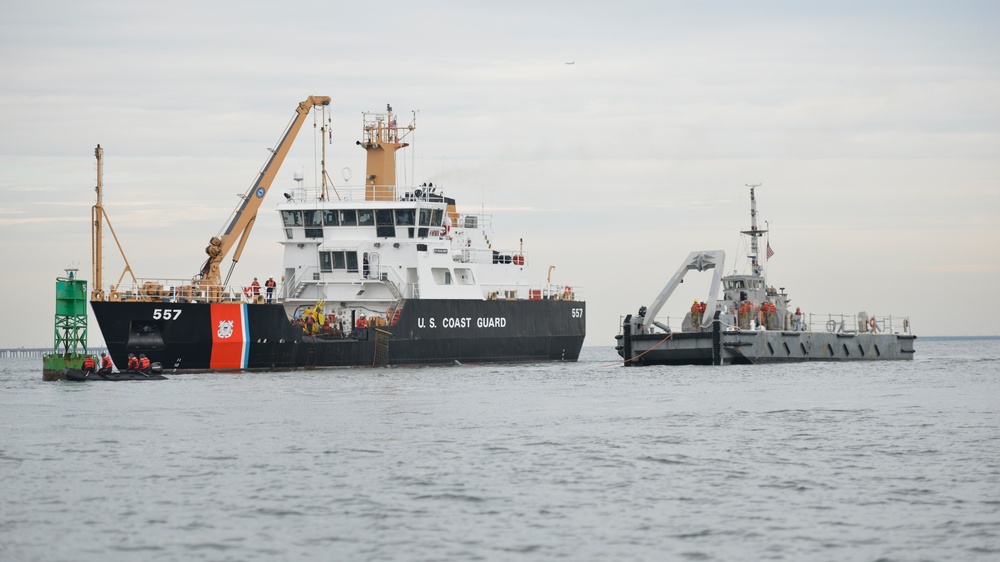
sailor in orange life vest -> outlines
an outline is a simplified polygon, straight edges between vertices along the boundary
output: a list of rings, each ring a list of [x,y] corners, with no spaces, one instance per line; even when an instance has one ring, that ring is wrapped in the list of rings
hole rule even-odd
[[[256,297],[260,294],[260,286],[256,276],[251,284],[251,294],[255,301]]]
[[[802,322],[802,313],[799,307],[797,307],[794,314],[792,318],[792,328],[795,332],[801,330]]]
[[[368,324],[367,319],[364,314],[357,318],[355,326],[355,336],[359,335],[361,331],[367,328]]]
[[[93,357],[87,355],[83,361],[81,366],[81,370],[88,373],[94,373],[96,370],[96,366]]]
[[[270,304],[273,300],[274,291],[276,286],[276,283],[272,276],[265,282],[266,292],[266,302]]]
[[[150,361],[144,354],[140,353],[139,358],[139,371],[145,374],[148,373],[151,365]]]
[[[698,299],[695,299],[690,309],[692,329],[698,331],[701,324],[700,311],[701,311]]]
[[[139,360],[134,354],[130,353],[128,356],[127,369],[130,371],[139,371]]]
[[[111,359],[106,352],[101,352],[101,367],[98,373],[105,374],[110,374],[113,368],[113,364]]]

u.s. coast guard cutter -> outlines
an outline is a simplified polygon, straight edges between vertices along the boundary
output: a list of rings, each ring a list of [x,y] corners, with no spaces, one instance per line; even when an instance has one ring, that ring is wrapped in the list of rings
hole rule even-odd
[[[95,280],[90,303],[114,362],[124,366],[128,352],[146,354],[167,372],[184,372],[482,362],[577,360],[585,337],[585,305],[579,288],[532,277],[529,256],[521,249],[494,246],[490,215],[459,212],[456,202],[430,183],[408,187],[397,185],[395,152],[406,146],[415,123],[400,125],[390,106],[384,113],[364,113],[359,146],[368,153],[363,186],[334,188],[327,180],[324,143],[322,189],[289,189],[278,208],[282,222],[283,267],[261,285],[230,287],[231,268],[223,278],[222,261],[231,252],[234,267],[246,243],[258,211],[295,136],[311,110],[324,111],[322,137],[327,131],[325,112],[331,98],[312,95],[298,105],[294,118],[226,225],[206,248],[208,257],[197,276],[182,278],[136,278],[128,264],[116,283],[105,283],[101,276],[101,227],[106,218],[99,194],[93,211]],[[102,150],[97,148],[99,187]]]
[[[803,314],[799,308],[791,311],[789,294],[768,285],[759,256],[759,240],[767,231],[758,228],[755,194],[755,186],[750,186],[751,228],[741,233],[750,238],[750,273],[722,276],[726,254],[721,250],[691,252],[677,271],[649,307],[641,306],[636,314],[627,314],[616,337],[616,349],[626,366],[699,364],[712,365],[808,361],[907,360],[913,358],[915,337],[910,331],[909,317],[873,317],[862,311],[855,315]],[[657,317],[675,289],[691,270],[713,272],[709,293],[705,301],[695,302],[678,327],[657,321]]]

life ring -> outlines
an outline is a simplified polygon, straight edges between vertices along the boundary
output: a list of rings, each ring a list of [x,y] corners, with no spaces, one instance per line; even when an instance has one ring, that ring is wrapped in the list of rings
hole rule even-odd
[[[837,322],[835,320],[829,319],[826,325],[826,328],[828,332],[833,332],[835,331],[837,326]]]
[[[92,296],[92,300],[95,301],[104,301],[105,299],[105,293],[101,290],[95,290]]]
[[[108,296],[108,300],[112,302],[119,302],[121,299],[121,294],[116,291],[112,291],[114,292],[110,292]]]
[[[873,316],[869,318],[869,324],[870,330],[873,334],[877,332],[877,324],[875,319],[874,316]]]

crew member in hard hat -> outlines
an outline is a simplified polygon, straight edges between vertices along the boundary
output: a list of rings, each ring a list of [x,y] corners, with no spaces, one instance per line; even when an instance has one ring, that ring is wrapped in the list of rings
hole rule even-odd
[[[701,310],[698,299],[695,298],[690,310],[692,327],[696,331],[700,330],[701,320]]]

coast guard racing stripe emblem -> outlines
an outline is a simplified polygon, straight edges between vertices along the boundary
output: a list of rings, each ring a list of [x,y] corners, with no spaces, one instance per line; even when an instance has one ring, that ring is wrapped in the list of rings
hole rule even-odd
[[[249,344],[248,329],[246,321],[246,304],[211,304],[211,324],[213,332],[213,340],[210,365],[210,369],[242,369],[246,368]]]

